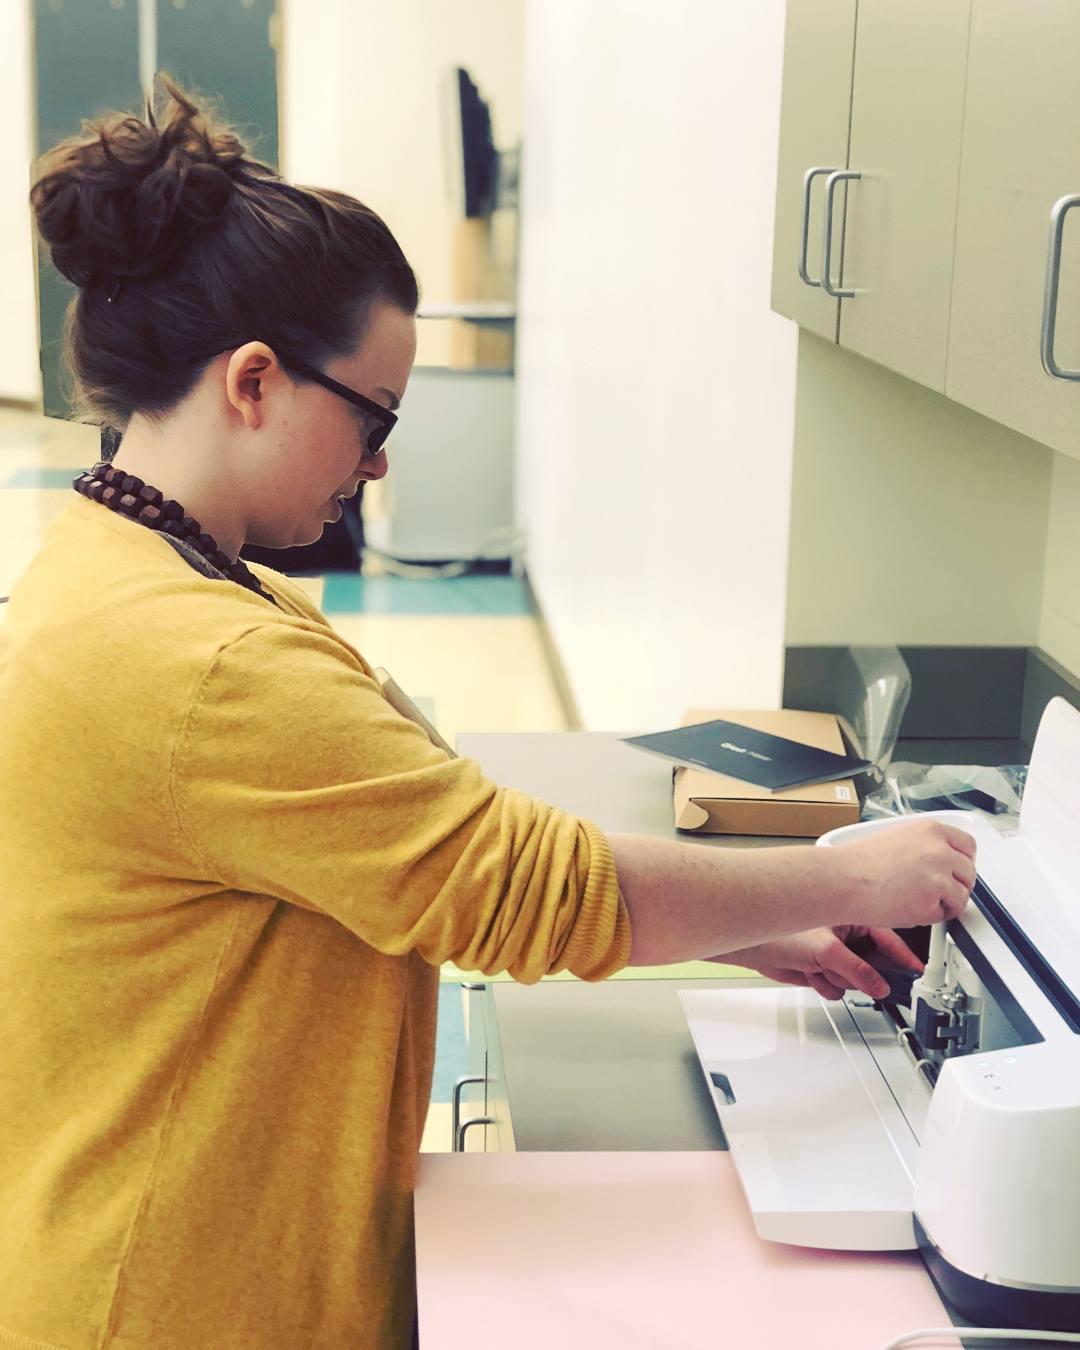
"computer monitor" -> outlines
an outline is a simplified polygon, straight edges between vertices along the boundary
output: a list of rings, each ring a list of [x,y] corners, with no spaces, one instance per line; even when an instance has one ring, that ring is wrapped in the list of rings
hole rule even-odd
[[[466,70],[460,67],[451,67],[444,76],[443,99],[444,153],[448,186],[457,214],[466,218],[484,217],[490,214],[496,203],[498,180],[498,156],[494,143],[490,108]]]

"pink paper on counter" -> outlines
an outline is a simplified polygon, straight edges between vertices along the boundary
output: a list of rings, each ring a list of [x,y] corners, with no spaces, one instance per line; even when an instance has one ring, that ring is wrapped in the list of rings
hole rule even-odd
[[[915,1253],[837,1253],[785,1246],[759,1240],[728,1154],[694,1153],[455,1154],[422,1156],[416,1198],[416,1232],[421,1350],[473,1350],[478,1343],[512,1346],[516,1350],[857,1350],[876,1350],[906,1329],[949,1325],[949,1318]]]

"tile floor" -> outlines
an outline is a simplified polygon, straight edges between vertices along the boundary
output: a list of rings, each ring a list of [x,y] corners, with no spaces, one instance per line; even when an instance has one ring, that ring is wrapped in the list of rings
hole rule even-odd
[[[301,583],[339,631],[373,663],[390,669],[399,684],[418,700],[450,742],[462,731],[557,731],[567,726],[523,582],[508,576],[473,576],[447,580],[408,580],[396,577],[336,574],[305,579]],[[0,595],[5,595],[37,547],[48,524],[70,499],[72,477],[98,459],[96,430],[12,409],[0,409]],[[441,995],[436,1072],[424,1149],[442,1150],[449,1147],[449,1103],[453,1082],[464,1070],[465,1048],[461,999],[453,968],[448,968]],[[6,607],[0,604],[0,624]]]

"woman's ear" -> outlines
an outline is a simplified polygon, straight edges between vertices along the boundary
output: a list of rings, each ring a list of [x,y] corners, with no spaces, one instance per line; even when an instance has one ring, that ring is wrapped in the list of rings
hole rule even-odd
[[[281,387],[288,377],[272,349],[262,342],[248,342],[231,353],[226,372],[226,396],[231,407],[239,414],[248,429],[258,429],[265,415],[265,399],[270,392]]]

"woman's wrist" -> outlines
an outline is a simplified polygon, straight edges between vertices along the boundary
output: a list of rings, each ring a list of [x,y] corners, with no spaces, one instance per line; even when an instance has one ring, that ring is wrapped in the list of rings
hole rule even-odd
[[[843,848],[814,848],[806,850],[809,855],[805,861],[812,872],[808,882],[813,888],[816,899],[817,922],[807,922],[806,928],[834,926],[857,923],[864,919],[866,881]]]

